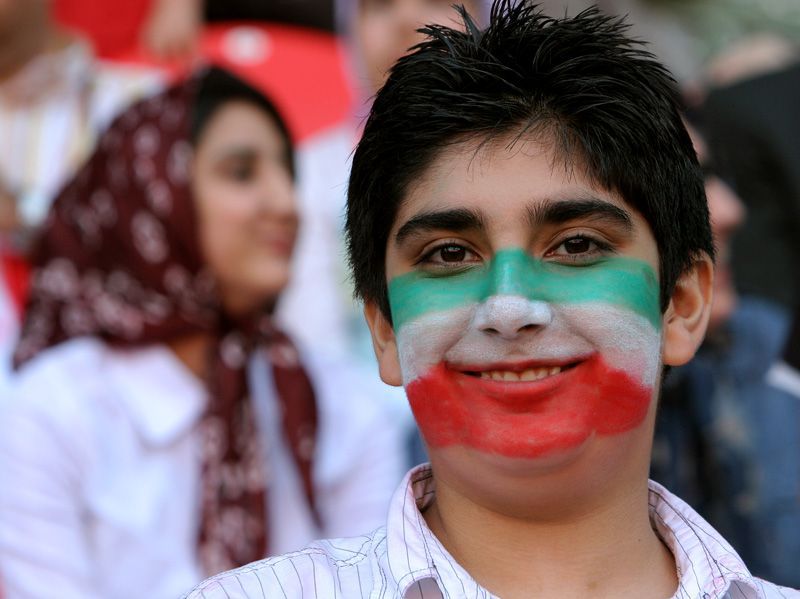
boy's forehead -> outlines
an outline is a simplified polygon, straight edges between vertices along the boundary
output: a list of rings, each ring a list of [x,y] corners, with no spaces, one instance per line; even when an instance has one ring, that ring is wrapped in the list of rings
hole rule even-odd
[[[435,231],[461,238],[462,233],[491,251],[512,247],[529,248],[540,247],[547,237],[569,228],[584,227],[630,240],[644,259],[657,263],[659,250],[649,221],[616,191],[605,189],[587,172],[582,157],[566,155],[551,137],[521,137],[516,133],[487,140],[472,138],[440,150],[421,173],[412,179],[396,209],[385,247],[390,254],[404,247],[411,251],[417,243],[443,237]]]
[[[455,209],[470,205],[472,209],[501,215],[522,208],[519,201],[522,196],[530,208],[538,201],[597,198],[608,199],[630,211],[635,211],[616,191],[604,189],[586,167],[584,157],[575,151],[570,153],[560,146],[553,134],[511,132],[497,137],[474,136],[449,144],[435,153],[417,175],[410,179],[396,208],[391,230],[396,232],[413,214]]]

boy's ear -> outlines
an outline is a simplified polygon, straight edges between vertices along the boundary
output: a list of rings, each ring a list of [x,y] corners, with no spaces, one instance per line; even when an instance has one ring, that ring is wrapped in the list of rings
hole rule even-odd
[[[364,308],[364,314],[371,333],[374,350],[378,361],[380,377],[385,383],[395,386],[402,386],[402,377],[396,340],[393,328],[375,302],[367,301]]]
[[[680,276],[673,290],[668,307],[663,317],[664,327],[664,340],[662,360],[665,365],[678,366],[686,363],[691,360],[704,338],[709,319],[711,306],[714,271],[712,259],[704,254],[690,269]]]

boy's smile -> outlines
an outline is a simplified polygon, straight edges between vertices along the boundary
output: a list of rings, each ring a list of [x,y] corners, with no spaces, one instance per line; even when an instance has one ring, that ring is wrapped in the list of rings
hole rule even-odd
[[[387,272],[397,368],[382,369],[387,382],[404,383],[415,416],[430,449],[458,446],[511,458],[540,458],[580,448],[593,437],[620,434],[640,426],[649,413],[661,365],[661,329],[656,244],[644,219],[617,197],[582,178],[580,167],[568,170],[555,159],[548,145],[522,140],[513,147],[496,141],[476,152],[469,144],[447,149],[412,189],[400,208],[387,246]]]

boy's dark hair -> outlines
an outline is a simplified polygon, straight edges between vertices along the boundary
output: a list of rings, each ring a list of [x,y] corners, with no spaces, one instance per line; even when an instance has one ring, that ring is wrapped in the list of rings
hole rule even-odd
[[[659,249],[662,310],[666,308],[676,280],[703,253],[713,257],[713,246],[702,177],[690,139],[681,121],[679,95],[673,78],[640,43],[625,36],[627,25],[619,18],[601,15],[595,7],[570,18],[555,19],[545,16],[534,3],[494,0],[489,27],[481,31],[461,6],[466,32],[440,26],[429,26],[421,30],[430,37],[397,62],[383,88],[378,92],[353,159],[348,195],[346,230],[356,293],[361,299],[375,301],[390,319],[385,271],[386,239],[411,182],[421,176],[445,147],[468,140],[489,141],[505,135],[548,134],[557,142],[556,151],[568,168],[584,168],[587,178],[603,188],[614,191],[648,220]]]

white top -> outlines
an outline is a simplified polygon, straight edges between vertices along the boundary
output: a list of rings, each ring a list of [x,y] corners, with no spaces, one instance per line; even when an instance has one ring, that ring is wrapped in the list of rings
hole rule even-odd
[[[25,225],[34,228],[43,222],[50,205],[62,187],[86,160],[95,146],[96,139],[117,114],[137,99],[158,91],[163,85],[164,76],[154,69],[117,65],[96,60],[87,42],[77,39],[61,50],[43,54],[33,59],[10,79],[0,82],[0,184],[15,196],[20,217]],[[11,377],[11,358],[19,332],[18,315],[13,307],[0,264],[0,396]],[[8,250],[0,238],[0,253]]]
[[[357,140],[350,127],[340,126],[329,129],[301,142],[296,149],[296,158],[300,223],[299,233],[293,256],[292,274],[287,288],[282,291],[277,314],[283,325],[293,338],[306,345],[321,349],[329,355],[335,353],[352,355],[354,349],[351,337],[351,321],[354,314],[362,321],[361,311],[354,301],[346,264],[343,228],[347,182],[349,174],[349,157]],[[319,331],[326,331],[324,336],[319,335]]]
[[[0,399],[0,579],[6,599],[176,598],[203,579],[196,557],[199,511],[200,459],[196,426],[207,399],[201,383],[163,346],[124,351],[114,350],[94,339],[76,339],[46,351],[22,370],[10,397]],[[305,358],[319,405],[319,432],[314,470],[317,503],[324,529],[315,529],[289,450],[284,446],[278,422],[269,415],[279,407],[271,390],[270,371],[263,360],[251,361],[252,393],[268,449],[270,537],[271,548],[276,554],[298,549],[317,537],[359,534],[383,523],[391,494],[402,474],[402,451],[396,430],[374,398],[374,386],[340,364]]]
[[[296,152],[300,229],[293,257],[292,274],[287,288],[282,291],[276,314],[283,328],[302,345],[323,351],[327,355],[340,355],[347,360],[354,360],[372,372],[373,378],[378,380],[378,370],[361,303],[353,299],[353,288],[347,263],[344,229],[347,186],[352,154],[359,134],[351,122],[347,121],[318,133],[297,145]],[[403,389],[383,386],[377,399],[389,404],[394,419],[410,434],[416,428]]]
[[[0,146],[0,180],[17,196],[20,215],[27,225],[34,226],[41,224],[52,201],[62,186],[91,153],[98,135],[122,109],[136,99],[157,91],[163,84],[163,75],[154,69],[121,65],[97,61],[87,43],[77,38],[61,50],[43,54],[33,59],[13,77],[0,83],[0,129],[3,133],[3,142]]]
[[[301,551],[260,561],[211,578],[187,595],[186,599],[322,598],[326,599],[383,598],[425,599],[488,598],[493,596],[479,585],[448,553],[426,525],[421,513],[436,494],[431,469],[424,465],[411,470],[393,497],[387,525],[366,536],[315,542]],[[775,586],[752,576],[730,545],[685,503],[656,483],[650,482],[650,511],[652,524],[675,556],[679,583],[674,599],[753,599],[800,598],[800,592]]]

